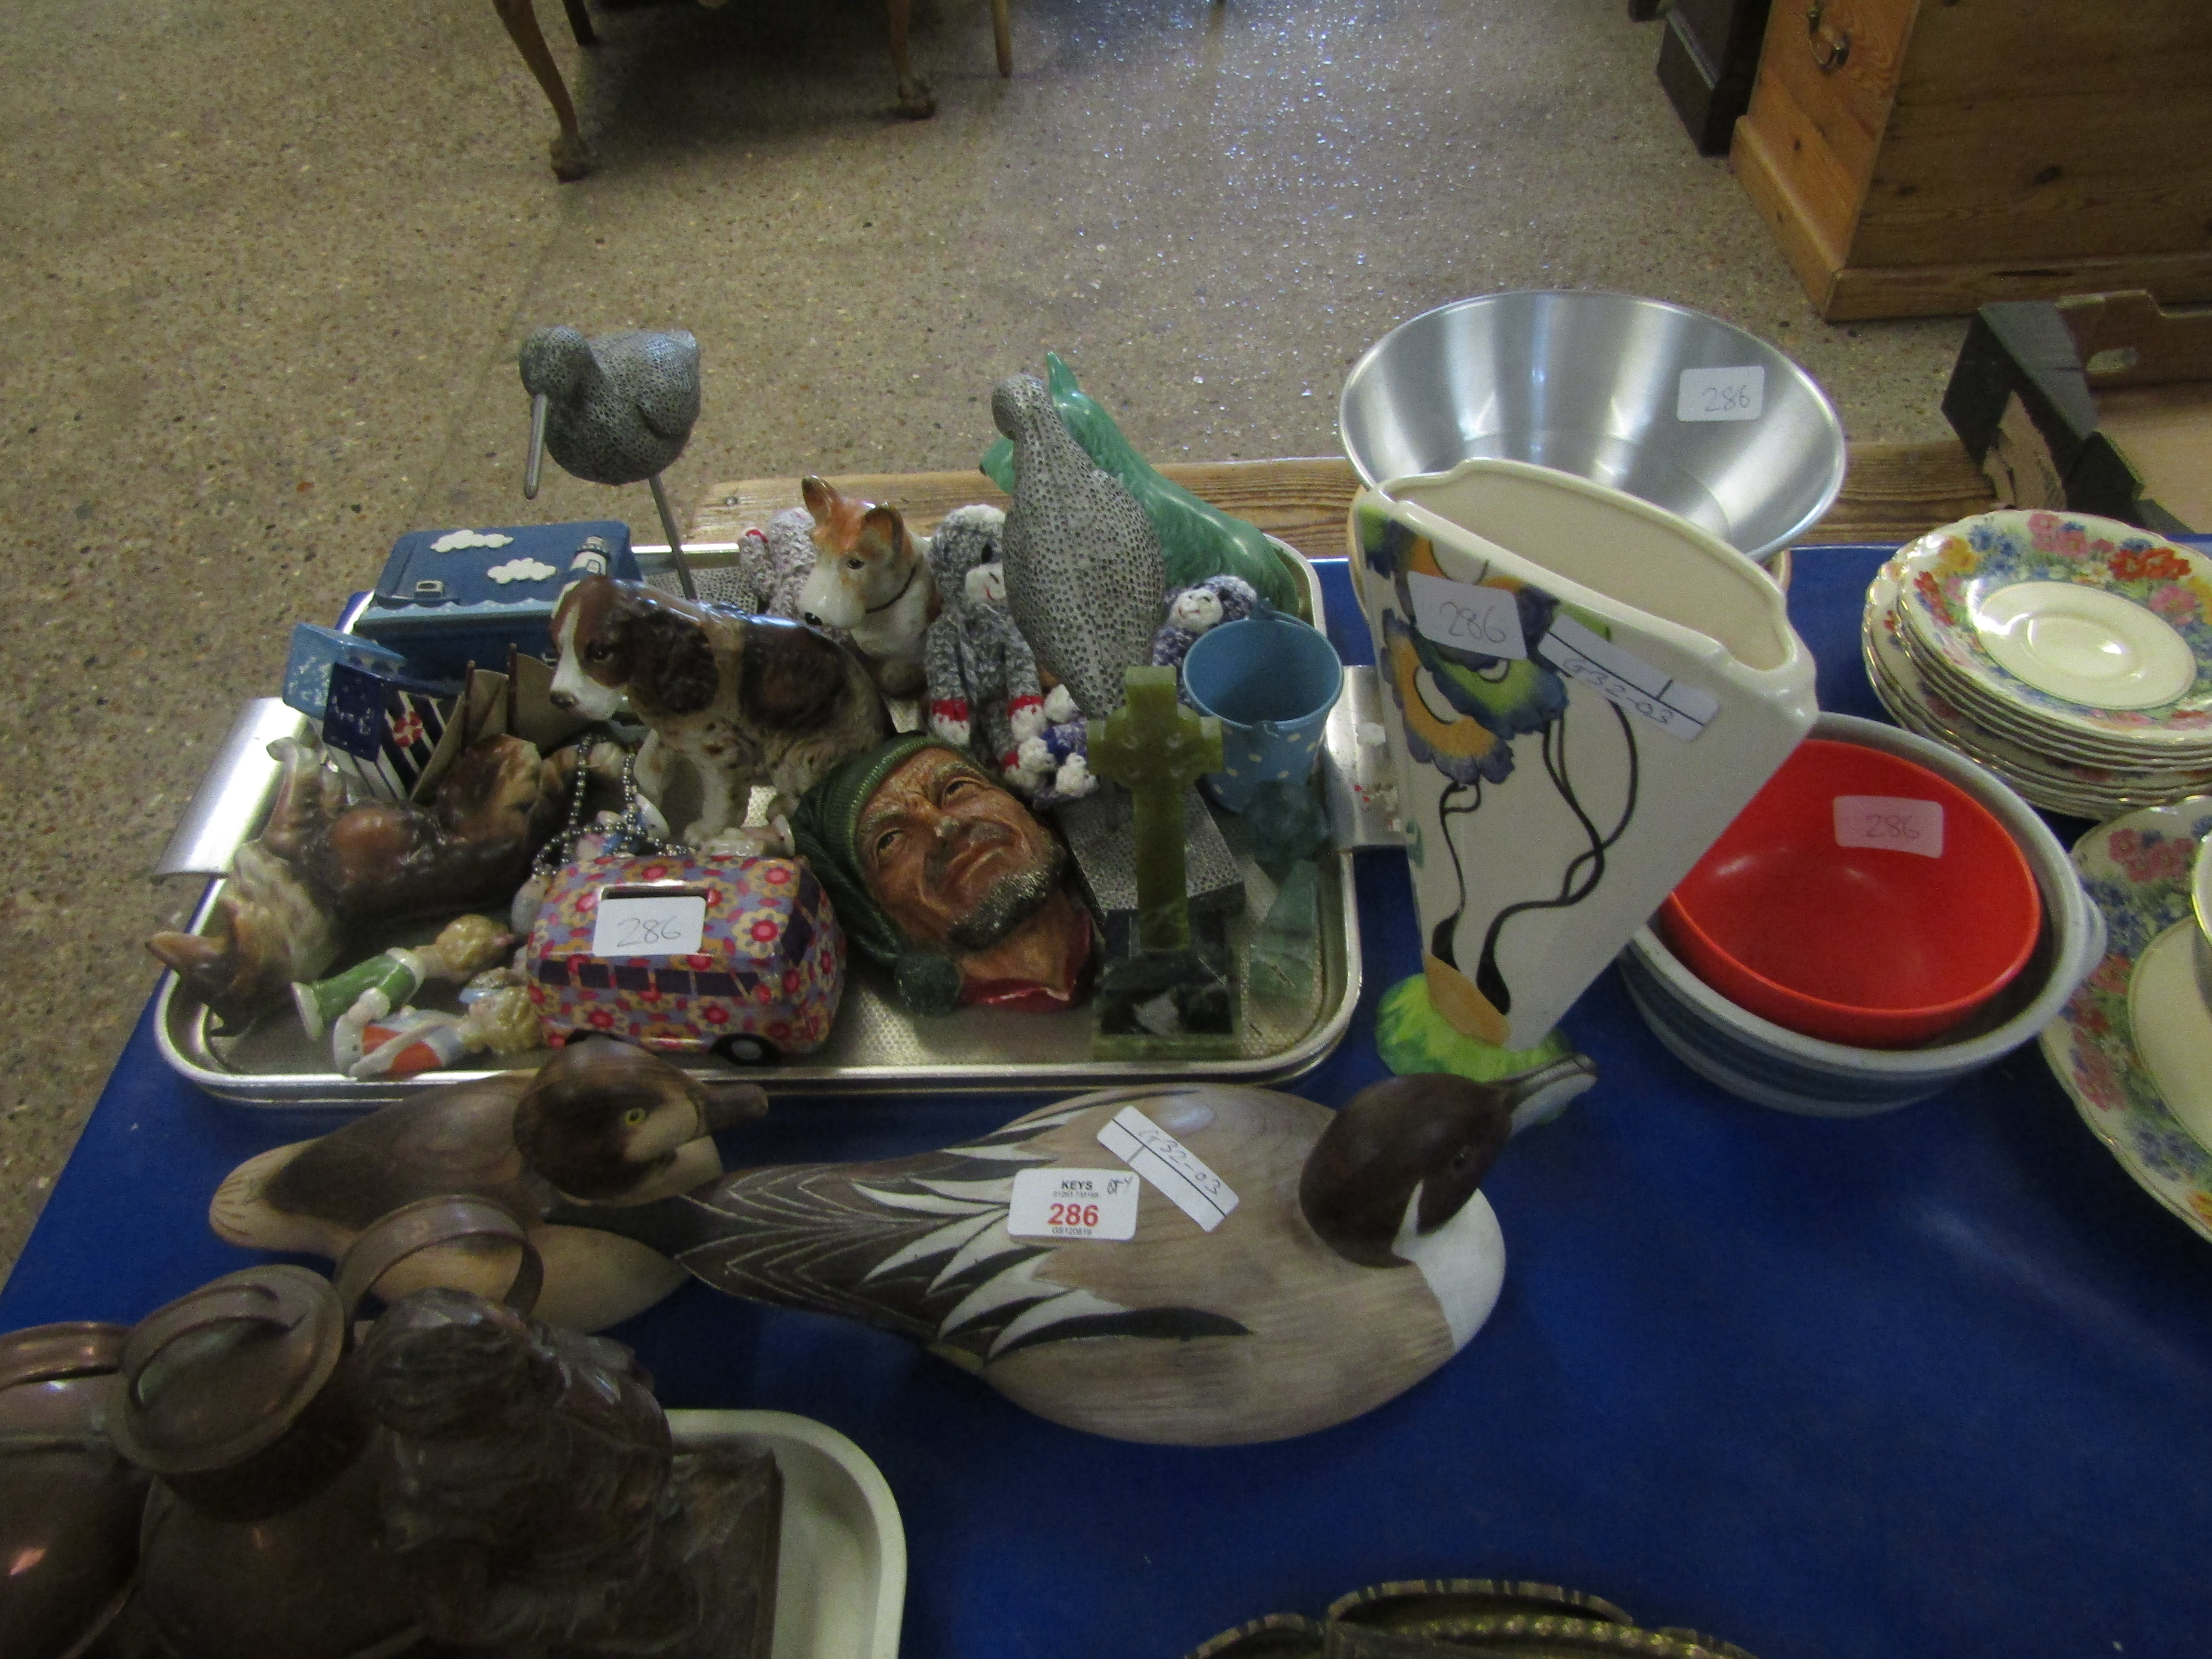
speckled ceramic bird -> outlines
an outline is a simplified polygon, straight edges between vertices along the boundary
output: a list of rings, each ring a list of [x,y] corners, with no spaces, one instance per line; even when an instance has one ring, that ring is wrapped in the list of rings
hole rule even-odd
[[[1073,1427],[1121,1438],[1189,1445],[1285,1438],[1328,1426],[1381,1405],[1441,1364],[1474,1334],[1492,1307],[1504,1268],[1494,1215],[1476,1189],[1519,1113],[1536,1116],[1587,1086],[1594,1073],[1579,1055],[1503,1085],[1481,1085],[1442,1074],[1386,1079],[1337,1112],[1298,1097],[1249,1087],[1165,1085],[1098,1091],[1029,1114],[1000,1130],[943,1151],[873,1164],[805,1164],[739,1170],[680,1195],[641,1206],[559,1206],[551,1217],[570,1225],[607,1227],[652,1245],[708,1284],[734,1295],[840,1314],[908,1336],[966,1368],[1029,1410]],[[1137,1183],[1133,1235],[1123,1241],[1018,1235],[1010,1230],[1018,1175],[1024,1170],[1093,1172],[1128,1181],[1152,1157],[1196,1159],[1218,1184],[1205,1227],[1150,1173]],[[605,1131],[580,1122],[551,1135],[530,1125],[526,1107],[517,1128],[536,1165],[566,1191],[587,1193],[611,1143]]]
[[[587,339],[572,326],[539,328],[524,342],[520,356],[520,380],[532,398],[532,426],[525,476],[525,496],[534,500],[538,486],[541,449],[550,450],[557,464],[579,478],[611,486],[648,482],[685,597],[698,597],[673,508],[659,475],[681,455],[700,411],[701,386],[697,340],[688,331],[624,331]]]
[[[638,483],[662,471],[681,455],[700,410],[701,386],[697,340],[687,331],[625,331],[587,339],[574,327],[539,328],[523,343],[520,358],[521,381],[533,399],[532,471],[539,441],[564,470],[584,480],[610,485]]]
[[[1085,716],[1102,720],[1122,704],[1124,670],[1148,663],[1152,637],[1159,623],[1166,584],[1165,565],[1158,535],[1140,506],[1121,483],[1098,468],[1070,435],[1042,380],[1021,374],[999,382],[992,398],[994,424],[1014,445],[1015,485],[1001,539],[1007,606],[1042,667],[1064,684]]]
[[[647,1197],[690,1189],[721,1170],[710,1132],[759,1114],[766,1097],[750,1083],[705,1091],[684,1071],[634,1046],[602,1039],[572,1045],[535,1078],[521,1073],[436,1088],[381,1109],[314,1139],[276,1147],[240,1165],[221,1184],[210,1206],[210,1226],[223,1239],[245,1247],[341,1258],[363,1231],[394,1209],[425,1198],[458,1194],[490,1199],[522,1220],[544,1261],[546,1280],[535,1312],[547,1322],[587,1331],[605,1328],[653,1304],[682,1283],[682,1273],[647,1248],[604,1231],[544,1224],[540,1218],[554,1191],[527,1167],[515,1139],[518,1103],[532,1099],[532,1123],[565,1123],[582,1114],[606,1125],[625,1155],[624,1188],[594,1187],[598,1196]],[[422,1284],[448,1284],[497,1295],[511,1271],[501,1256],[475,1264],[463,1253],[441,1259],[427,1251],[392,1273],[382,1289],[388,1301]]]

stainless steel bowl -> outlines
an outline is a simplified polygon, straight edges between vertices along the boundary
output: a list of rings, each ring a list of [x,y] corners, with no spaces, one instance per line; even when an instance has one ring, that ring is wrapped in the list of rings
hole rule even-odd
[[[1827,512],[1845,476],[1845,435],[1832,406],[1811,377],[1787,357],[1748,333],[1705,314],[1663,302],[1601,292],[1519,290],[1457,301],[1408,319],[1368,350],[1349,373],[1340,399],[1340,425],[1347,457],[1370,487],[1414,474],[1439,472],[1468,458],[1505,458],[1548,465],[1625,491],[1686,518],[1755,558],[1788,546]]]

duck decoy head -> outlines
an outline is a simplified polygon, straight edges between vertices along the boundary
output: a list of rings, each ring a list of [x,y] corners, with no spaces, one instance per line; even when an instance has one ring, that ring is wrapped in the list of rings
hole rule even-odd
[[[622,1199],[670,1165],[681,1148],[704,1135],[762,1114],[767,1097],[756,1085],[737,1084],[708,1090],[685,1071],[643,1048],[608,1038],[594,1037],[565,1045],[536,1075],[516,1108],[514,1137],[526,1163],[563,1194],[589,1201]]]
[[[1574,1054],[1532,1073],[1492,1085],[1438,1073],[1390,1079],[1367,1087],[1340,1109],[1309,1155],[1301,1176],[1298,1200],[1307,1220],[1323,1241],[1350,1261],[1381,1268],[1406,1264],[1396,1245],[1409,1218],[1417,1235],[1428,1236],[1450,1221],[1474,1194],[1519,1121],[1540,1115],[1595,1081],[1595,1066],[1583,1056]]]

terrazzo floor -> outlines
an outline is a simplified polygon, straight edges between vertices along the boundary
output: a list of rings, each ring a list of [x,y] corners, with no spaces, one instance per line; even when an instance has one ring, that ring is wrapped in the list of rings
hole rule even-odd
[[[145,877],[241,701],[275,690],[291,623],[330,618],[403,531],[423,526],[617,515],[659,541],[648,495],[555,479],[528,505],[518,488],[526,408],[514,368],[517,342],[538,324],[689,326],[705,354],[705,413],[669,483],[679,504],[734,477],[969,467],[989,437],[989,386],[1060,349],[1154,459],[1334,453],[1334,397],[1350,362],[1397,320],[1449,297],[1511,287],[1606,287],[1692,303],[1775,340],[1825,383],[1856,440],[1930,439],[1963,320],[1823,325],[1723,161],[1697,157],[1653,78],[1659,26],[1632,24],[1614,0],[1014,0],[1012,79],[996,76],[987,0],[918,0],[914,55],[939,100],[934,120],[898,120],[878,3],[645,4],[597,11],[605,44],[580,52],[556,5],[539,7],[599,160],[586,182],[557,185],[545,163],[552,118],[489,3],[13,0],[0,27],[0,496],[14,553],[0,565],[0,656],[21,687],[0,731],[0,823],[15,861],[0,907],[0,1272],[13,1260],[156,977],[141,939],[188,914],[198,884]]]

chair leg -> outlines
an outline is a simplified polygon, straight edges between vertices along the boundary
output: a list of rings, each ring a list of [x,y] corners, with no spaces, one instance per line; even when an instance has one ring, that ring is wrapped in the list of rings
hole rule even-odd
[[[908,46],[909,0],[888,0],[889,33],[893,67],[897,83],[898,112],[910,118],[927,118],[933,114],[936,107],[933,94],[927,83],[911,73]]]
[[[1010,77],[1012,72],[1012,61],[1009,7],[1009,0],[992,0],[992,10],[998,70],[1002,77]]]
[[[590,19],[584,0],[562,0],[577,45],[588,47],[598,44],[598,37]]]
[[[532,0],[491,0],[495,9],[522,57],[549,99],[561,131],[549,147],[552,167],[556,177],[566,182],[583,178],[590,169],[590,159],[571,100],[537,21]]]

